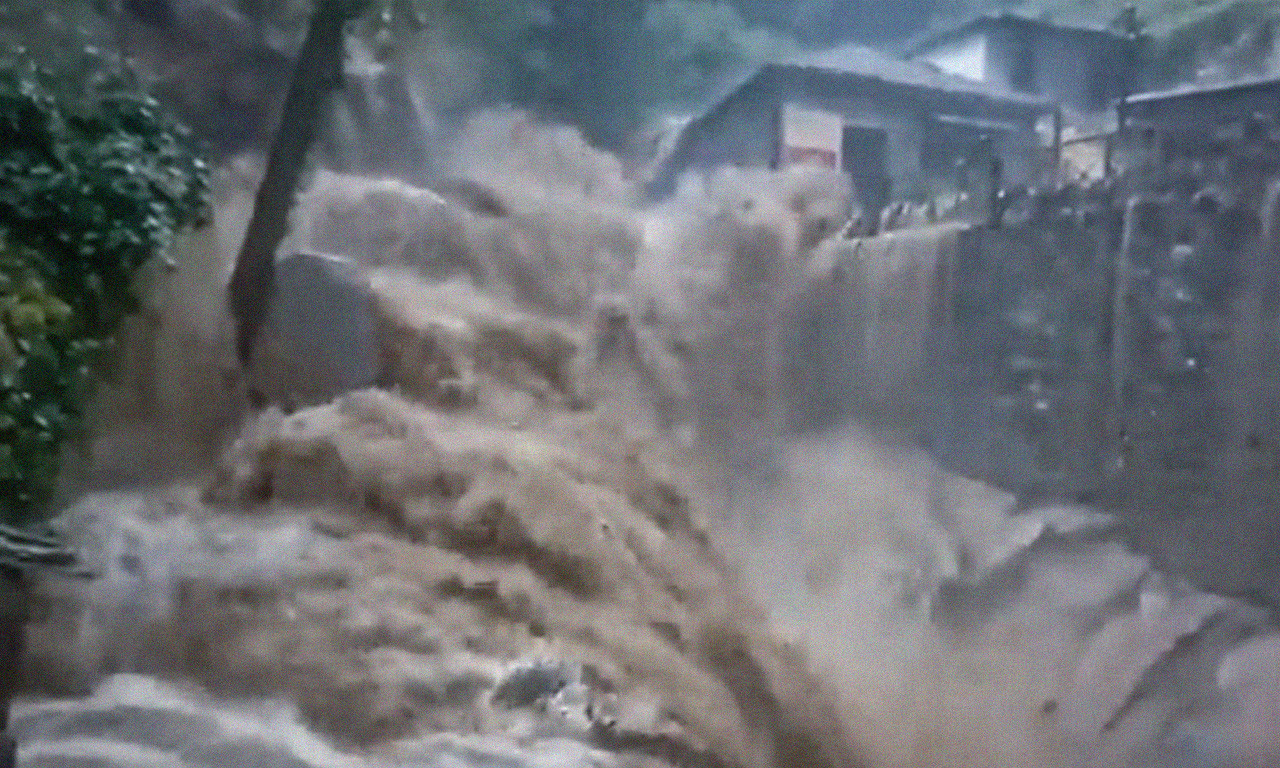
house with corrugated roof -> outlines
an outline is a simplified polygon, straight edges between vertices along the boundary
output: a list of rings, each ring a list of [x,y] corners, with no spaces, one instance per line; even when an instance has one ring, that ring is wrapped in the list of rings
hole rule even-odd
[[[1016,92],[1047,98],[1079,116],[1098,115],[1107,112],[1114,103],[1134,91],[1138,80],[1137,38],[1105,27],[1072,26],[1005,13],[978,17],[957,27],[927,36],[909,47],[909,58],[933,65],[949,73]]]
[[[893,199],[923,199],[954,188],[966,160],[981,155],[998,161],[1003,181],[1015,183],[1032,181],[1045,152],[1036,130],[1037,124],[1054,106],[1043,98],[956,76],[926,63],[896,58],[861,45],[848,45],[826,51],[805,53],[758,68],[706,111],[685,123],[652,173],[647,192],[652,200],[672,195],[682,175],[691,172],[708,172],[724,165],[779,168],[802,162],[840,169],[850,175],[864,211],[877,211]]]
[[[1117,122],[1124,127],[1116,141],[1120,166],[1151,171],[1199,165],[1213,169],[1225,179],[1239,183],[1242,178],[1252,178],[1259,189],[1265,188],[1266,181],[1280,171],[1280,156],[1276,152],[1275,136],[1280,127],[1280,76],[1267,75],[1222,82],[1189,83],[1162,90],[1134,94],[1119,102]],[[1233,155],[1225,149],[1229,144],[1241,144],[1245,148]]]
[[[1280,120],[1280,76],[1268,75],[1223,82],[1185,84],[1169,89],[1135,94],[1123,100],[1120,106],[1125,123],[1132,128],[1149,128],[1167,134],[1191,133],[1203,134],[1230,124],[1264,117],[1273,122]]]

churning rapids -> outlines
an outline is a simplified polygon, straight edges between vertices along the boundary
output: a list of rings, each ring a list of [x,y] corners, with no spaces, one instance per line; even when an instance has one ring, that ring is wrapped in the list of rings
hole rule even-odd
[[[251,162],[224,170],[215,226],[185,242],[176,274],[156,276],[144,318],[129,330],[117,379],[101,396],[102,430],[77,480],[88,490],[59,520],[101,575],[89,584],[45,580],[29,639],[29,696],[13,710],[22,766],[813,766],[1263,766],[1280,758],[1280,643],[1268,616],[1234,601],[1195,591],[1124,547],[1107,515],[1065,505],[1019,511],[1011,496],[940,470],[925,454],[817,416],[807,397],[842,386],[794,363],[827,349],[797,349],[797,326],[837,315],[843,279],[833,239],[849,217],[849,191],[840,179],[817,172],[725,172],[689,186],[657,210],[633,207],[618,161],[588,148],[577,134],[503,113],[478,119],[457,146],[453,177],[433,192],[394,181],[318,173],[299,200],[271,319],[249,379],[234,375],[220,291],[257,179]],[[254,412],[241,404],[249,386],[281,405]]]

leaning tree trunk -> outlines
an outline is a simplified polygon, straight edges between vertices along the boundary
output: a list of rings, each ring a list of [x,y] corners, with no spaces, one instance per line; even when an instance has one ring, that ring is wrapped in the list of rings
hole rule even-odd
[[[280,120],[269,151],[263,179],[257,192],[254,210],[229,283],[229,306],[236,325],[237,353],[242,366],[249,367],[256,338],[265,320],[274,289],[275,252],[286,232],[288,214],[293,202],[306,157],[317,135],[330,95],[342,85],[344,26],[361,13],[369,0],[319,0],[293,72]]]

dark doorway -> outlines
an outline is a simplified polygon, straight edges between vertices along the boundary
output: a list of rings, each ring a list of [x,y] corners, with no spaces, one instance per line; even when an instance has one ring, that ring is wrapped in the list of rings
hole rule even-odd
[[[843,171],[849,174],[861,205],[865,213],[876,215],[887,205],[890,194],[890,184],[887,175],[887,135],[885,130],[847,125],[843,127],[841,153]]]
[[[1026,93],[1038,93],[1036,66],[1036,54],[1033,45],[1028,41],[1018,41],[1013,46],[1010,58],[1011,62],[1009,76],[1009,85],[1013,90]]]

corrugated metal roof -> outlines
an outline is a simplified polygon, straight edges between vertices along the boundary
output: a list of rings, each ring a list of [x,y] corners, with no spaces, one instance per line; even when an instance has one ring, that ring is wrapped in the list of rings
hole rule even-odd
[[[897,58],[863,45],[851,44],[827,50],[800,53],[781,60],[776,65],[809,68],[898,85],[949,93],[980,95],[991,99],[1030,106],[1051,106],[1051,102],[1042,98],[1016,92],[949,73],[929,63]]]
[[[1228,92],[1253,88],[1280,87],[1280,75],[1245,78],[1228,82],[1187,84],[1164,90],[1135,94],[1126,99],[1126,103],[1133,104],[1149,103],[1186,97]]]

